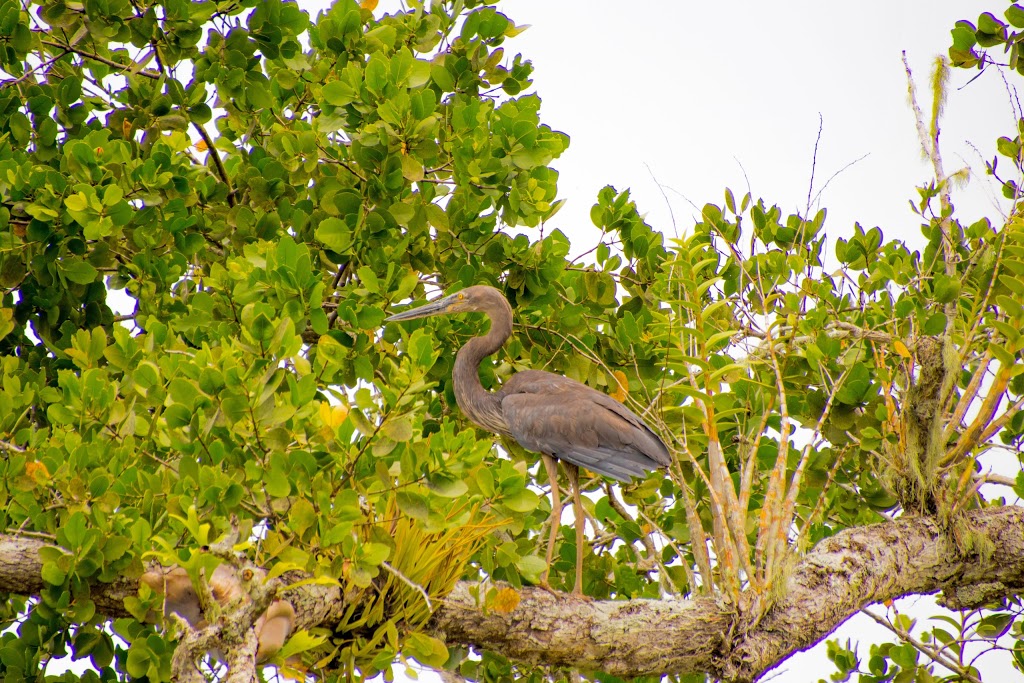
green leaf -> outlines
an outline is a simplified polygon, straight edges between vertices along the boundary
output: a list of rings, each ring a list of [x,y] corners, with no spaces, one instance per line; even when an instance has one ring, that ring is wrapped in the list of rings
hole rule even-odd
[[[397,203],[391,205],[388,209],[389,212],[398,224],[403,226],[408,225],[415,215],[415,208],[405,203]]]
[[[961,51],[968,54],[977,43],[975,30],[961,26],[957,26],[951,30],[953,48]]]
[[[47,583],[58,586],[63,585],[67,577],[66,573],[58,567],[55,563],[47,562],[42,565],[41,576]]]
[[[372,565],[379,565],[386,560],[390,554],[391,550],[390,546],[380,543],[369,542],[360,546],[361,554],[361,561],[365,562]]]
[[[103,206],[110,208],[122,201],[124,194],[118,185],[109,185],[104,188],[102,202]]]
[[[431,79],[438,87],[443,92],[452,92],[455,87],[455,82],[453,77],[443,64],[439,63],[435,63],[430,66]]]
[[[12,136],[19,145],[24,145],[28,143],[31,135],[31,124],[27,116],[16,110],[9,113],[9,118],[7,124]]]
[[[475,474],[475,481],[481,492],[484,496],[489,497],[493,496],[495,491],[493,474],[487,469],[480,469]]]
[[[428,204],[425,208],[427,218],[431,225],[440,230],[447,231],[451,228],[447,214],[443,208],[435,204]]]
[[[95,281],[99,273],[92,265],[84,261],[78,260],[69,260],[65,259],[60,262],[61,271],[66,278],[78,284],[89,284]]]
[[[402,155],[401,160],[403,177],[411,182],[418,182],[424,179],[424,165],[409,155]]]
[[[374,294],[381,294],[379,282],[376,274],[373,269],[367,266],[361,266],[357,271],[358,276],[361,283],[368,291]]]
[[[514,512],[521,513],[526,513],[535,510],[539,502],[539,495],[528,489],[523,489],[510,495],[505,496],[501,498],[501,503]]]
[[[352,238],[351,231],[343,221],[337,218],[329,217],[322,221],[315,231],[316,238],[328,248],[339,253],[345,253],[352,247]]]
[[[403,46],[391,56],[390,63],[390,82],[399,87],[404,87],[413,67],[414,58],[407,46]]]
[[[1015,667],[1020,671],[1024,671],[1024,639],[1018,639],[1014,644],[1012,651],[1013,661]]]
[[[297,533],[301,535],[308,529],[314,527],[318,521],[318,517],[312,504],[304,498],[298,498],[292,505],[289,511],[288,520],[289,526]]]
[[[532,583],[538,583],[548,568],[545,560],[536,555],[526,555],[519,558],[516,565],[524,579]]]
[[[945,331],[947,323],[947,319],[944,313],[938,312],[929,317],[923,326],[922,330],[925,335],[934,336],[942,334]]]
[[[465,494],[468,490],[467,484],[462,480],[446,473],[432,473],[428,478],[428,486],[434,494],[447,498],[458,498]]]
[[[983,617],[979,622],[977,628],[977,633],[980,637],[988,639],[996,639],[1008,632],[1014,621],[1014,615],[1010,613],[994,613]]]
[[[377,95],[381,95],[388,84],[388,68],[387,59],[379,52],[375,52],[370,58],[365,71],[365,82],[370,91]]]
[[[432,367],[439,354],[439,351],[432,337],[422,328],[413,332],[409,339],[407,346],[408,352],[414,363],[421,368],[427,368]]]
[[[322,88],[322,95],[325,101],[329,104],[340,107],[346,106],[355,100],[358,94],[348,83],[340,81],[331,81]]]
[[[139,641],[132,644],[126,659],[126,669],[131,676],[135,678],[143,678],[149,673],[150,659],[150,653],[145,647],[144,641]]]
[[[1005,10],[1004,15],[1011,25],[1012,25],[1016,28],[1024,28],[1024,7],[1019,4],[1014,4]]]
[[[890,651],[890,656],[892,660],[904,670],[912,670],[916,665],[918,657],[917,650],[910,644],[893,647]]]
[[[416,59],[413,63],[408,75],[406,84],[409,89],[416,88],[424,85],[430,81],[432,73],[432,66],[430,62],[419,59]]]
[[[426,500],[422,495],[409,491],[400,491],[396,493],[396,499],[400,510],[414,519],[426,520],[429,513],[429,506],[427,505]]]
[[[1006,157],[1013,159],[1017,159],[1020,157],[1021,145],[1019,138],[1014,139],[1004,136],[997,139],[996,145],[998,153]]]
[[[409,441],[413,435],[412,421],[407,415],[399,418],[390,419],[383,424],[381,428],[381,432],[390,439],[397,442],[402,442]]]
[[[946,276],[945,274],[937,274],[933,280],[933,296],[936,301],[940,303],[947,303],[953,301],[959,296],[960,292],[961,283],[959,278]]]
[[[982,33],[993,34],[1000,34],[1005,28],[1005,24],[997,18],[992,13],[986,12],[979,16],[978,27],[978,31]]]
[[[326,642],[329,636],[325,634],[323,635],[312,635],[308,631],[302,630],[291,635],[288,640],[277,653],[276,659],[284,661],[288,660],[292,656],[318,648]]]
[[[403,654],[414,658],[422,664],[426,666],[435,668],[442,667],[448,659],[449,653],[447,648],[442,641],[422,633],[412,632],[406,638],[403,648]]]
[[[274,498],[286,498],[291,494],[292,488],[291,483],[286,473],[281,470],[272,467],[265,475],[263,480],[265,489],[268,495]]]

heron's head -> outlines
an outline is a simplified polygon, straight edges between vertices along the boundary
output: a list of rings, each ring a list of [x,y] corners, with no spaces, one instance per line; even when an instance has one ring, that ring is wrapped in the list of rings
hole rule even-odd
[[[511,312],[508,302],[498,290],[488,285],[476,285],[417,307],[405,311],[386,318],[384,322],[395,322],[439,315],[466,312],[483,312],[491,314],[503,311]]]

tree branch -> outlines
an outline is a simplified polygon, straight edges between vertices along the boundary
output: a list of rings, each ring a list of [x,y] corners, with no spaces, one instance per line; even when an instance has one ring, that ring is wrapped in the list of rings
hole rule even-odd
[[[670,673],[706,672],[725,680],[748,681],[756,679],[795,652],[812,647],[866,605],[898,597],[997,582],[1009,586],[1024,583],[1024,507],[1002,507],[971,512],[966,518],[972,533],[989,540],[999,550],[993,555],[972,554],[960,557],[953,537],[932,518],[906,516],[893,522],[847,530],[823,541],[790,571],[784,595],[762,619],[705,598],[690,600],[586,602],[555,598],[541,590],[523,590],[519,607],[507,615],[481,610],[471,597],[467,586],[460,585],[433,619],[435,627],[447,640],[482,647],[522,662],[603,671],[622,677]]]
[[[194,121],[192,121],[193,126],[199,134],[206,146],[213,160],[218,174],[227,187],[227,200],[230,207],[234,207],[236,203],[235,193],[229,176],[213,140],[202,125]]]
[[[810,648],[866,605],[906,595],[937,592],[964,593],[976,588],[1024,586],[1024,507],[1009,506],[970,511],[956,531],[972,536],[975,548],[994,547],[995,552],[961,554],[949,528],[944,529],[933,518],[904,516],[892,522],[842,531],[820,543],[790,570],[782,596],[763,616],[750,609],[751,594],[743,593],[738,607],[707,596],[690,600],[584,601],[530,587],[520,591],[521,603],[508,614],[482,608],[473,596],[472,584],[461,582],[435,613],[430,628],[445,641],[488,649],[527,664],[598,670],[622,677],[703,672],[732,681],[753,681],[797,651]],[[43,586],[39,553],[45,542],[0,534],[0,591],[26,595],[36,594]],[[297,610],[297,628],[335,627],[340,621],[347,603],[339,588],[307,584],[284,593]],[[120,579],[114,583],[93,587],[92,596],[99,612],[111,617],[126,615],[122,599],[137,592],[134,580]]]
[[[120,71],[126,71],[133,73],[152,79],[159,79],[161,75],[159,72],[140,68],[135,64],[123,64],[97,54],[80,49],[76,47],[72,44],[70,45],[48,40],[41,40],[42,44],[69,52],[73,52],[81,56],[117,69]]]

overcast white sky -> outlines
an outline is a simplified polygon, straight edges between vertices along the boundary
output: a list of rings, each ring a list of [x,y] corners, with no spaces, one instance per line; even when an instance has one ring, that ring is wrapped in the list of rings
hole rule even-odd
[[[1008,3],[971,1],[915,3],[887,2],[640,2],[509,0],[499,5],[514,21],[532,28],[506,44],[506,53],[521,52],[535,64],[535,87],[543,101],[542,120],[572,136],[569,151],[554,164],[561,172],[560,194],[569,203],[551,222],[588,247],[589,210],[598,189],[606,184],[631,189],[653,227],[673,235],[670,210],[654,179],[664,187],[679,231],[690,228],[695,211],[683,196],[700,206],[709,201],[721,204],[726,185],[739,195],[747,189],[744,169],[754,195],[790,211],[806,206],[819,114],[823,125],[815,176],[815,193],[839,169],[867,155],[832,181],[820,201],[830,211],[826,227],[839,236],[850,232],[855,219],[866,227],[880,226],[887,237],[919,236],[918,222],[906,203],[930,171],[920,155],[900,52],[906,50],[925,107],[930,102],[928,82],[934,57],[947,51],[952,23],[990,9],[1000,14]],[[967,165],[979,174],[956,203],[972,218],[991,211],[995,187],[968,141],[990,160],[997,135],[1012,131],[1016,120],[1004,82],[994,69],[960,90],[977,71],[953,70],[943,132],[946,173]]]

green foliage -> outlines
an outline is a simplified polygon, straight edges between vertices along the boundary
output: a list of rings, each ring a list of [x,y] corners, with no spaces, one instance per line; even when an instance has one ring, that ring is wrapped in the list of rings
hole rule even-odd
[[[793,553],[850,526],[874,522],[895,509],[945,515],[982,505],[972,481],[978,456],[999,440],[1016,447],[1024,430],[1020,355],[1024,347],[1024,222],[959,224],[943,198],[949,178],[921,187],[914,204],[927,245],[917,251],[875,227],[827,241],[824,211],[806,217],[727,190],[722,206],[707,204],[689,235],[669,243],[643,219],[627,190],[601,189],[590,216],[602,233],[591,260],[571,259],[569,239],[559,230],[534,231],[560,208],[554,163],[569,139],[542,122],[528,59],[503,52],[521,28],[497,9],[474,1],[436,2],[381,17],[350,0],[340,0],[315,19],[292,3],[0,3],[0,68],[14,76],[0,92],[0,528],[48,538],[38,597],[9,596],[1,608],[0,666],[6,681],[30,678],[54,656],[92,657],[87,679],[170,679],[175,637],[132,617],[110,622],[91,600],[91,585],[138,575],[151,559],[209,573],[218,560],[208,549],[228,540],[276,577],[295,569],[342,588],[348,608],[336,631],[299,632],[284,649],[325,680],[374,675],[406,657],[487,680],[543,675],[487,651],[477,660],[424,632],[432,608],[460,578],[505,581],[513,591],[541,579],[549,502],[537,456],[474,428],[456,408],[451,382],[453,351],[482,328],[472,315],[381,327],[390,305],[478,283],[498,285],[517,309],[514,335],[480,377],[492,389],[527,366],[561,373],[629,402],[669,441],[678,459],[668,471],[617,489],[585,477],[585,505],[599,532],[584,553],[584,591],[596,598],[751,592],[756,609],[769,610]],[[960,62],[1014,34],[991,18],[953,31]],[[564,526],[548,581],[558,590],[572,587],[576,536]],[[924,677],[915,653],[894,647],[876,656]],[[850,651],[833,647],[833,659],[845,674],[860,665]],[[997,147],[1020,171],[1020,134]],[[145,589],[126,603],[141,618],[154,601]],[[480,594],[485,609],[505,609],[498,589]],[[978,634],[1007,626],[988,614]]]
[[[399,569],[390,518],[415,520],[415,533],[452,537],[439,547],[452,566],[418,579],[437,597],[450,589],[479,543],[467,523],[522,526],[538,503],[520,465],[491,468],[490,444],[448,417],[437,421],[419,407],[439,374],[437,343],[422,331],[409,340],[409,356],[375,338],[389,303],[422,294],[421,273],[447,283],[491,280],[514,266],[541,293],[557,278],[568,245],[558,234],[537,254],[510,237],[494,240],[496,226],[534,226],[557,210],[553,161],[569,139],[539,122],[539,97],[519,94],[530,85],[531,65],[520,57],[505,59],[501,43],[520,30],[500,12],[473,2],[379,17],[345,0],[314,21],[294,3],[218,6],[212,3],[35,5],[33,20],[48,28],[34,33],[18,2],[2,5],[3,69],[20,77],[0,90],[3,201],[0,431],[6,435],[0,525],[52,536],[58,545],[43,558],[46,589],[18,630],[38,633],[37,643],[5,663],[6,677],[66,648],[65,629],[94,633],[105,622],[89,601],[88,582],[138,575],[146,558],[196,567],[211,564],[201,549],[229,532],[233,514],[243,539],[260,524],[268,530],[249,550],[258,562],[340,579],[358,592],[380,583],[385,562]],[[322,649],[324,666],[388,667],[409,629],[408,654],[437,665],[437,644],[414,632],[425,620],[422,605],[409,608],[390,600],[375,618],[394,636],[367,648],[358,631],[374,609],[357,600],[362,622]],[[124,624],[116,629],[131,645],[117,660],[132,676],[167,679],[171,647],[148,627]],[[536,566],[513,551],[503,574],[516,578],[521,565],[536,579]],[[80,634],[72,650],[79,656],[93,651]],[[93,656],[100,671],[114,665],[110,656]],[[497,86],[506,97],[482,96]],[[404,584],[381,595],[402,595]]]
[[[828,641],[828,656],[838,669],[830,677],[830,681],[848,681],[857,673],[857,680],[866,683],[954,681],[982,679],[982,673],[975,664],[982,653],[998,647],[1005,648],[1014,655],[1013,666],[1022,671],[1018,653],[1023,649],[1019,618],[1013,613],[1019,610],[1019,601],[1014,600],[1005,606],[1011,611],[968,610],[934,615],[925,622],[930,627],[922,629],[918,620],[897,612],[891,612],[885,617],[875,617],[902,639],[903,643],[885,643],[870,646],[867,662],[857,656],[857,648],[847,641],[844,647],[834,640]]]

